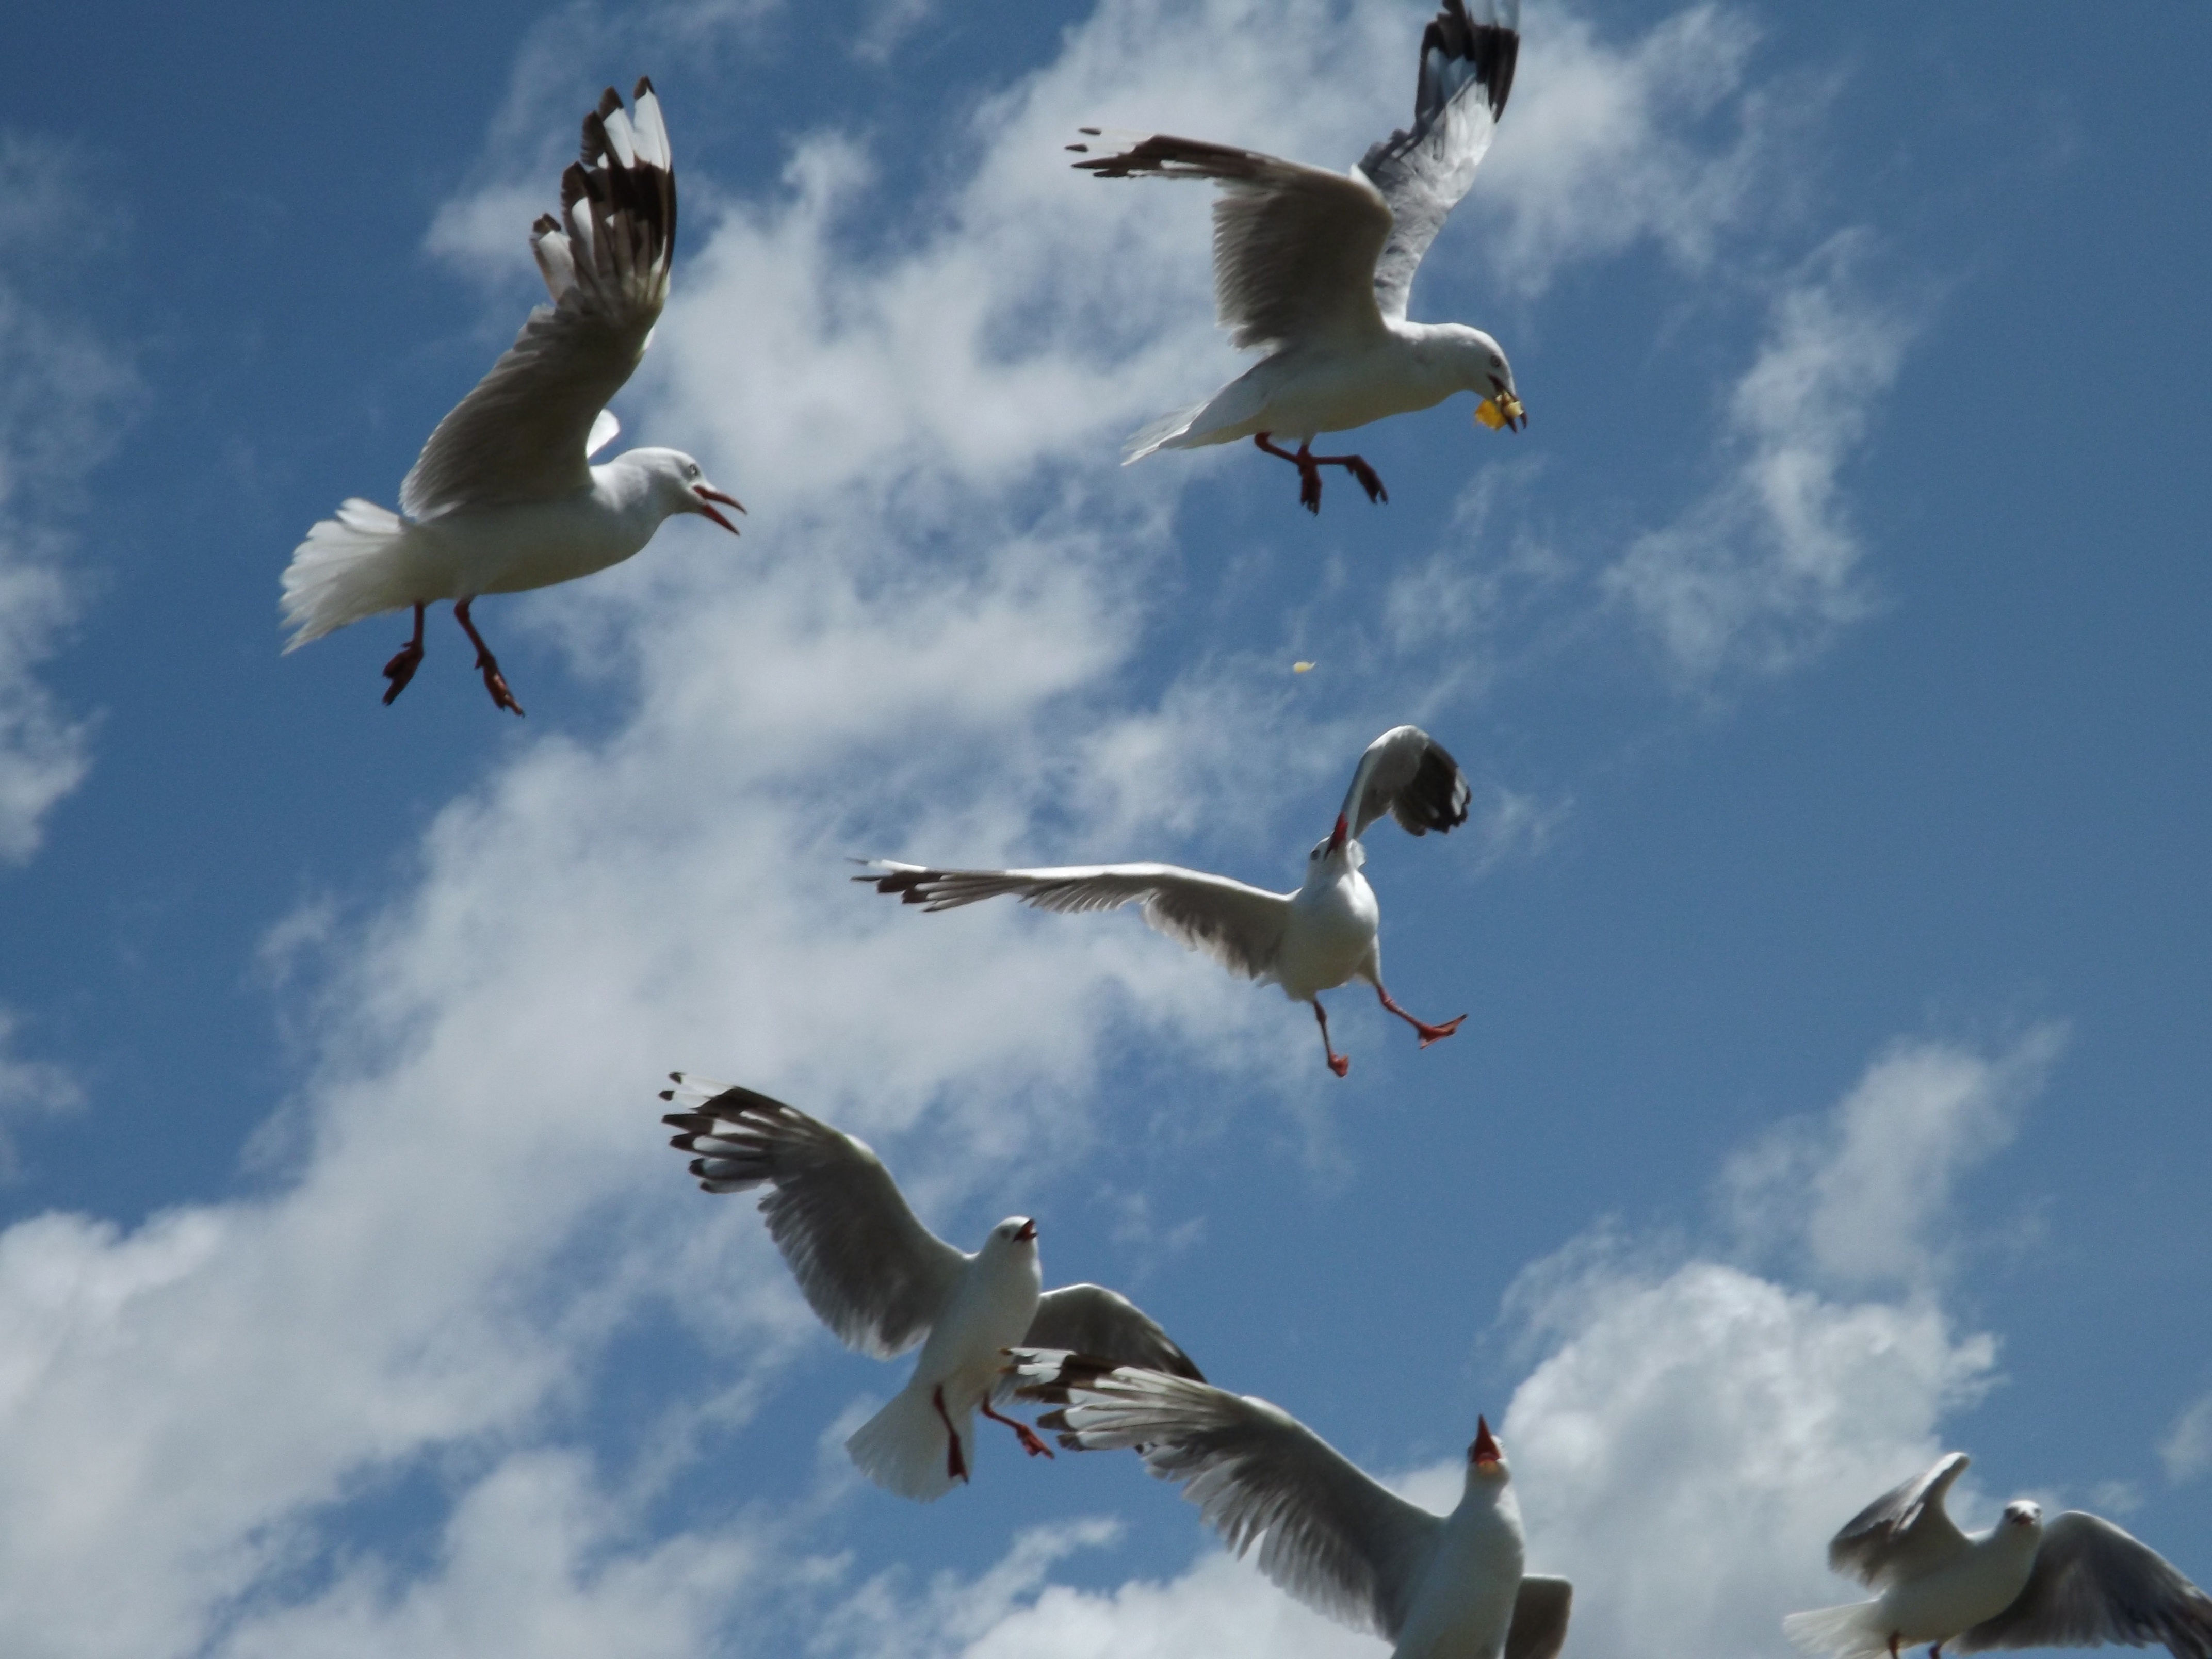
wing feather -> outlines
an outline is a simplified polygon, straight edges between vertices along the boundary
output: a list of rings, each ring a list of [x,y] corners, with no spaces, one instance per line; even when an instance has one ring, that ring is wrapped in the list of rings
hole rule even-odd
[[[1107,910],[1139,902],[1146,923],[1244,978],[1270,978],[1289,915],[1289,897],[1215,875],[1151,863],[995,871],[945,869],[873,860],[874,873],[852,878],[934,912],[1009,894],[1040,909],[1067,913]]]
[[[1831,1569],[1878,1589],[1901,1576],[1914,1576],[1966,1547],[1966,1540],[1948,1516],[1944,1505],[1948,1489],[1971,1462],[1966,1454],[1951,1452],[1923,1474],[1909,1479],[1875,1500],[1842,1528],[1830,1543],[1828,1558]]]
[[[2031,1647],[2093,1647],[2109,1643],[2132,1646],[2164,1645],[2178,1659],[2206,1659],[2212,1655],[2212,1600],[2162,1557],[2114,1524],[2082,1511],[2066,1511],[2045,1523],[2033,1570],[2021,1593],[2005,1610],[1956,1637],[1949,1645],[1959,1652]]]
[[[1024,1339],[1024,1347],[1071,1351],[1119,1365],[1128,1365],[1203,1382],[1203,1374],[1158,1324],[1122,1295],[1107,1288],[1085,1283],[1049,1291],[1041,1297],[1035,1317]]]
[[[1448,0],[1423,33],[1413,125],[1370,148],[1358,169],[1375,184],[1394,217],[1391,232],[1376,264],[1372,283],[1381,315],[1403,319],[1415,270],[1452,210],[1467,193],[1492,139],[1511,88],[1519,46],[1518,0],[1504,0],[1483,22],[1470,19],[1462,0]]]
[[[1194,1380],[1142,1370],[1107,1368],[1073,1354],[1018,1351],[1014,1364],[1024,1397],[1066,1403],[1038,1420],[1073,1449],[1136,1449],[1155,1477],[1179,1483],[1234,1554],[1254,1550],[1261,1571],[1285,1591],[1334,1618],[1395,1639],[1444,1522],[1382,1487],[1291,1416],[1262,1400],[1236,1395]]]
[[[1421,836],[1432,830],[1443,834],[1466,822],[1472,790],[1460,767],[1447,750],[1418,726],[1407,725],[1393,728],[1373,741],[1363,753],[1342,810],[1355,840],[1387,811],[1410,835]]]
[[[812,1310],[848,1346],[880,1358],[895,1355],[921,1341],[949,1298],[969,1260],[918,1222],[887,1170],[866,1144],[773,1098],[745,1088],[732,1086],[662,1120],[678,1131],[670,1145],[694,1157],[690,1169],[706,1191],[728,1194],[767,1186],[758,1206]],[[678,1073],[664,1100],[704,1092]]]
[[[634,372],[665,301],[676,226],[675,183],[659,105],[648,81],[638,82],[635,97],[638,119],[634,125],[611,88],[584,120],[581,158],[563,173],[562,216],[542,216],[532,227],[532,249],[554,302],[533,310],[512,345],[473,390],[439,422],[401,487],[402,510],[418,520],[469,507],[558,499],[590,485],[586,442],[596,418]]]
[[[1154,177],[1212,179],[1222,187],[1213,208],[1212,251],[1218,317],[1238,348],[1264,349],[1378,334],[1383,326],[1375,296],[1376,262],[1392,228],[1391,210],[1372,182],[1356,170],[1343,175],[1243,149],[1155,133],[1111,155],[1091,157],[1073,165],[1102,178]]]

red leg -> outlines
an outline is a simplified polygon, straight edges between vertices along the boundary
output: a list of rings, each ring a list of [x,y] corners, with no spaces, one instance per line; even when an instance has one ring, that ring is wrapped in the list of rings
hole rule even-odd
[[[1320,1028],[1328,1068],[1340,1078],[1346,1075],[1349,1068],[1349,1059],[1334,1052],[1328,1035],[1325,1012],[1316,998],[1311,1003]]]
[[[412,638],[385,666],[381,673],[391,683],[381,700],[388,707],[410,683],[424,656],[423,638],[425,605],[417,603],[414,607],[414,623]]]
[[[1030,1425],[999,1413],[994,1410],[988,1396],[980,1402],[980,1409],[984,1416],[1006,1425],[1012,1429],[1025,1452],[1032,1457],[1042,1455],[1051,1460],[1054,1455],[1051,1450],[1035,1433]]]
[[[943,1389],[940,1384],[933,1391],[933,1404],[948,1432],[947,1474],[949,1477],[967,1483],[969,1477],[965,1466],[958,1432],[949,1415],[944,1399]]]
[[[1321,501],[1322,487],[1318,469],[1304,443],[1295,454],[1271,442],[1271,434],[1263,432],[1255,435],[1255,445],[1264,452],[1291,462],[1298,468],[1300,477],[1300,504],[1315,514],[1318,514]]]
[[[1364,488],[1370,502],[1387,502],[1387,491],[1378,476],[1364,458],[1354,454],[1340,456],[1308,456],[1316,467],[1326,465],[1343,465]]]
[[[1893,1632],[1888,1640],[1888,1645],[1891,1659],[1900,1659],[1899,1650],[1900,1632]]]
[[[1413,1016],[1395,1002],[1385,989],[1378,983],[1376,989],[1382,1006],[1414,1027],[1420,1037],[1419,1047],[1425,1048],[1430,1043],[1453,1035],[1467,1016],[1462,1015],[1439,1025],[1431,1025]]]
[[[493,654],[473,624],[470,613],[474,596],[455,601],[454,615],[477,650],[477,666],[482,672],[486,689],[497,708],[507,709],[520,716],[525,713],[514,697]]]

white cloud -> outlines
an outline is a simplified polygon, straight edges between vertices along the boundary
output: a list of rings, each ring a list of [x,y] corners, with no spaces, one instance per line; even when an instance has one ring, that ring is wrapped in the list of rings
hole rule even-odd
[[[13,183],[0,212],[0,360],[9,366],[0,383],[0,864],[24,862],[37,851],[47,812],[81,782],[90,763],[88,725],[64,708],[37,676],[38,667],[55,652],[76,611],[78,592],[64,568],[75,542],[67,527],[81,507],[80,488],[112,449],[120,427],[138,399],[137,382],[118,354],[69,315],[66,299],[43,292],[52,273],[22,268],[25,252],[64,246],[96,254],[105,229],[76,157],[58,146],[0,132],[0,168]]]
[[[1838,627],[1864,616],[1873,603],[1856,572],[1863,550],[1843,501],[1838,477],[1863,441],[1872,411],[1894,380],[1911,327],[1900,313],[1870,299],[1856,279],[1856,238],[1834,242],[1782,290],[1773,303],[1768,337],[1753,366],[1735,385],[1725,415],[1722,477],[1669,526],[1639,536],[1605,576],[1607,589],[1650,629],[1676,670],[1699,679],[1733,665],[1770,673],[1790,667],[1821,646]]]
[[[2177,1483],[2194,1480],[2212,1470],[2212,1393],[2198,1398],[2182,1413],[2159,1450],[2168,1480]]]
[[[22,1057],[17,1051],[18,1016],[0,1006],[0,1179],[15,1174],[17,1157],[6,1127],[13,1121],[33,1115],[49,1115],[75,1110],[83,1103],[83,1093],[79,1082],[67,1068],[49,1061]]]

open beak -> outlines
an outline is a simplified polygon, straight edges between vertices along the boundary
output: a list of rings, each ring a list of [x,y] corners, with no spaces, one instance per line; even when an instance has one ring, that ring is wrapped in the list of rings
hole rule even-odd
[[[1477,1437],[1469,1449],[1469,1459],[1479,1468],[1494,1466],[1501,1461],[1502,1453],[1487,1426],[1486,1419],[1479,1415]]]
[[[1504,428],[1517,431],[1525,428],[1528,422],[1524,406],[1513,392],[1501,387],[1494,398],[1486,398],[1479,402],[1474,413],[1477,422],[1492,430]]]
[[[1340,812],[1335,822],[1328,843],[1328,851],[1333,854],[1341,851],[1348,836],[1348,821]]]
[[[1015,1236],[1016,1242],[1032,1242],[1037,1237],[1037,1228],[1033,1218],[1025,1220]]]
[[[707,484],[700,483],[692,486],[693,492],[702,502],[699,512],[733,534],[740,533],[736,526],[711,506],[703,503],[717,502],[733,507],[742,514],[747,511],[735,498]]]

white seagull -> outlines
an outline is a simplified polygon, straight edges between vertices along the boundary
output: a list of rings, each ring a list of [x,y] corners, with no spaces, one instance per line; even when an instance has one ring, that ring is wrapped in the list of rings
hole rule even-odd
[[[1960,1654],[1996,1649],[2162,1644],[2178,1659],[2212,1657],[2212,1600],[2154,1551],[2117,1526],[2084,1511],[2069,1510],[2045,1523],[2039,1505],[2024,1499],[2009,1503],[1995,1526],[1972,1535],[1961,1533],[1944,1510],[1946,1492],[1970,1460],[1953,1452],[1877,1499],[1844,1527],[1829,1545],[1829,1565],[1877,1590],[1872,1600],[1786,1616],[1784,1632],[1808,1654],[1863,1659],[1928,1642],[1935,1659],[1947,1644]]]
[[[1523,1528],[1504,1455],[1482,1419],[1468,1452],[1462,1498],[1450,1516],[1439,1518],[1389,1492],[1298,1421],[1271,1403],[1192,1381],[1072,1354],[1023,1351],[1009,1356],[1021,1397],[1064,1405],[1037,1419],[1071,1449],[1136,1449],[1154,1476],[1179,1483],[1231,1550],[1241,1556],[1258,1542],[1257,1565],[1272,1582],[1320,1612],[1392,1641],[1395,1659],[1553,1659],[1565,1642],[1573,1587],[1565,1578],[1524,1576]]]
[[[1115,1291],[1084,1283],[1042,1292],[1035,1221],[1017,1216],[999,1223],[973,1256],[935,1237],[916,1219],[885,1167],[866,1144],[765,1095],[684,1073],[672,1073],[676,1086],[660,1097],[684,1105],[663,1121],[679,1131],[670,1144],[694,1157],[690,1170],[713,1194],[769,1187],[758,1206],[810,1305],[846,1346],[884,1358],[923,1344],[906,1387],[845,1443],[854,1462],[869,1479],[902,1496],[930,1502],[970,1477],[975,1412],[1009,1425],[1030,1455],[1052,1455],[1028,1425],[994,1411],[991,1401],[1012,1387],[1002,1372],[1003,1351],[1017,1343],[1074,1346],[1195,1380],[1199,1370],[1154,1321]]]
[[[1414,1027],[1423,1047],[1455,1033],[1465,1015],[1433,1026],[1410,1015],[1390,997],[1379,975],[1379,906],[1360,869],[1365,855],[1358,838],[1386,811],[1412,835],[1447,831],[1466,821],[1471,791],[1451,756],[1419,728],[1406,724],[1382,734],[1365,749],[1331,834],[1310,850],[1304,884],[1293,893],[1279,894],[1219,876],[1158,863],[999,870],[943,869],[885,860],[863,860],[880,873],[852,878],[934,912],[1008,893],[1038,908],[1063,912],[1107,910],[1137,902],[1147,924],[1244,977],[1279,986],[1290,1000],[1310,1003],[1319,1024],[1328,1065],[1340,1078],[1348,1073],[1350,1060],[1333,1049],[1319,994],[1358,978],[1375,988],[1382,1006]]]
[[[286,652],[362,618],[412,605],[413,637],[385,666],[387,706],[404,690],[423,657],[423,618],[428,604],[450,599],[495,706],[523,714],[470,615],[475,597],[543,586],[580,577],[626,559],[643,547],[667,516],[694,513],[737,533],[714,504],[744,509],[707,480],[691,456],[668,448],[635,448],[595,467],[588,460],[618,433],[607,404],[640,362],[666,298],[677,218],[674,173],[662,113],[648,80],[638,81],[630,115],[612,88],[583,122],[582,158],[562,176],[562,217],[539,216],[531,246],[554,303],[533,310],[512,346],[435,428],[400,487],[401,514],[356,497],[313,527],[283,576],[284,616],[295,628]]]
[[[1231,146],[1155,133],[1143,137],[1081,129],[1120,148],[1073,165],[1102,177],[1210,178],[1223,186],[1212,212],[1216,313],[1237,347],[1270,354],[1205,403],[1159,417],[1128,438],[1124,465],[1165,448],[1188,448],[1252,437],[1261,449],[1296,464],[1302,505],[1318,514],[1321,465],[1344,465],[1376,501],[1389,499],[1380,477],[1359,455],[1313,455],[1312,437],[1435,405],[1462,389],[1476,394],[1475,419],[1493,429],[1527,425],[1505,354],[1488,333],[1459,324],[1419,324],[1406,318],[1414,271],[1453,208],[1468,192],[1508,100],[1519,48],[1518,0],[1506,0],[1486,21],[1472,21],[1462,0],[1447,0],[1422,37],[1413,125],[1376,143],[1345,175]],[[1295,453],[1273,441],[1278,435],[1298,441]]]

